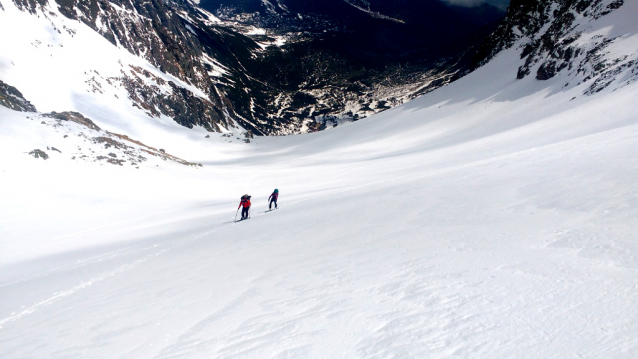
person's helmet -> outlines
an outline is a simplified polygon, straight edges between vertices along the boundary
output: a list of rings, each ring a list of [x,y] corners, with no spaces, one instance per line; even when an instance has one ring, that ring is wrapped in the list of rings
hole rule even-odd
[[[274,192],[277,193],[278,193],[278,189],[275,189]]]

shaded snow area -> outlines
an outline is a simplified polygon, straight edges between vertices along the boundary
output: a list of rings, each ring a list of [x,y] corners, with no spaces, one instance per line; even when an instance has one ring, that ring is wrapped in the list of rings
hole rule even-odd
[[[0,109],[0,358],[637,358],[638,353],[638,83],[617,82],[588,97],[582,94],[594,81],[564,88],[564,78],[516,80],[513,75],[524,62],[513,46],[470,75],[400,107],[327,131],[297,136],[256,138],[249,144],[234,136],[192,130],[130,111],[110,112],[69,100],[62,110],[39,99],[37,86],[20,86],[18,77],[1,79],[18,88],[39,111],[94,109],[82,113],[104,132],[91,132],[75,122],[59,122],[37,113]],[[148,147],[117,137],[136,152],[151,146],[203,167],[189,166],[153,155],[135,165],[73,159],[78,146],[90,157],[114,150],[91,140],[108,131],[129,136]],[[239,198],[245,193],[253,195],[251,219],[234,223]],[[278,187],[280,209],[268,213],[267,197]],[[617,45],[636,46],[636,36],[620,36]],[[28,154],[36,148],[48,154],[47,160]],[[637,24],[628,12],[623,24]]]

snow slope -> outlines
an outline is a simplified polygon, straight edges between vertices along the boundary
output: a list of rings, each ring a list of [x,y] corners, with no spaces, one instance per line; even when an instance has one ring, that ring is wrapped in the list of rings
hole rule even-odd
[[[12,35],[0,37],[0,76],[4,82],[17,88],[41,112],[77,111],[90,118],[97,118],[102,127],[110,131],[125,133],[132,137],[139,137],[142,131],[152,131],[160,121],[165,128],[178,129],[179,125],[172,119],[164,115],[158,103],[158,98],[175,96],[175,90],[170,86],[171,82],[191,93],[193,97],[209,102],[208,96],[198,88],[158,69],[145,60],[128,52],[125,48],[113,46],[110,42],[82,22],[69,19],[62,15],[56,3],[48,3],[34,14],[20,10],[12,3],[7,3],[0,12],[0,33]],[[217,126],[220,131],[227,132],[224,126]],[[132,101],[132,92],[138,98]],[[185,105],[183,111],[188,111],[189,107]],[[227,119],[236,127],[231,119]],[[150,137],[152,133],[144,133]]]
[[[71,160],[71,149],[84,143],[31,119],[37,115],[0,109],[0,199],[0,358],[635,358],[638,354],[638,183],[638,83],[611,85],[593,96],[582,95],[591,83],[565,88],[561,76],[545,81],[512,76],[522,63],[514,47],[470,75],[410,103],[361,121],[316,134],[256,139],[249,145],[231,137],[204,138],[205,133],[147,120],[134,122],[137,139],[203,165],[201,170],[153,158],[136,168]],[[253,194],[252,219],[234,224],[235,208],[243,192]],[[46,145],[62,149],[45,161],[24,153]],[[281,191],[280,210],[266,213],[266,198],[275,187]],[[116,123],[97,111],[89,116],[100,126]],[[630,11],[618,19],[620,25],[635,24]],[[635,35],[620,38],[628,48],[637,44]]]

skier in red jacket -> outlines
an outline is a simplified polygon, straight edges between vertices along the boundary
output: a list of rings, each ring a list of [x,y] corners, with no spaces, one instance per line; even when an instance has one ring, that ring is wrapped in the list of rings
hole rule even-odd
[[[247,195],[243,195],[241,199],[238,209],[243,206],[241,219],[243,220],[249,218],[249,212],[251,204],[250,200],[251,196]]]

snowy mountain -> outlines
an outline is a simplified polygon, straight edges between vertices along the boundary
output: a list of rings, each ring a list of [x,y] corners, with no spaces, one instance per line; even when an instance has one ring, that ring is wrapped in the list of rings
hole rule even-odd
[[[596,21],[622,7],[624,0],[610,1],[521,1],[513,0],[509,9],[507,17],[486,43],[485,47],[489,52],[488,56],[481,61],[486,61],[504,49],[514,46],[519,50],[521,59],[525,59],[525,63],[518,67],[516,78],[521,79],[531,75],[540,80],[547,80],[557,76],[561,77],[565,87],[573,87],[592,80],[585,93],[590,94],[600,91],[613,84],[621,86],[636,82],[638,74],[636,67],[636,48],[625,45],[626,28],[617,29],[615,22],[608,17],[600,21]]]
[[[175,84],[203,101],[208,95],[180,76],[168,74],[123,47],[105,46],[109,41],[82,22],[69,20],[51,6],[36,17],[3,0],[0,22],[1,41],[0,73],[0,337],[0,358],[635,358],[638,354],[638,221],[638,81],[638,1],[546,2],[513,2],[506,19],[474,59],[474,72],[405,104],[329,131],[290,136],[258,136],[249,140],[230,124],[223,134],[182,126],[166,115],[149,116],[141,101],[136,108],[121,77],[133,79],[137,86],[156,86],[155,96],[171,96]],[[235,223],[238,201],[245,192],[252,195],[251,219]],[[267,197],[278,187],[279,209],[267,213]],[[55,91],[38,83],[56,84]]]
[[[468,11],[464,13],[435,1],[419,9],[419,13],[443,14],[444,21],[433,22],[429,27],[415,26],[424,22],[411,19],[398,27],[340,0],[341,8],[331,8],[325,4],[313,7],[305,2],[294,2],[278,7],[284,14],[274,13],[266,23],[242,13],[230,16],[224,11],[217,11],[224,21],[203,9],[212,6],[208,1],[197,5],[185,0],[141,2],[124,0],[95,2],[72,1],[37,1],[15,0],[1,13],[6,31],[24,30],[23,41],[36,41],[34,46],[53,47],[69,57],[76,56],[49,39],[27,39],[31,32],[27,28],[49,26],[51,31],[58,32],[58,41],[74,41],[78,26],[98,33],[109,42],[100,41],[103,52],[113,52],[112,46],[123,49],[157,69],[141,72],[130,66],[122,70],[121,60],[91,69],[101,74],[118,67],[124,72],[110,72],[108,78],[86,73],[83,81],[93,83],[92,91],[103,93],[105,88],[120,87],[125,90],[122,100],[156,118],[166,116],[187,127],[200,126],[216,132],[249,130],[257,134],[285,134],[313,131],[320,127],[321,119],[337,117],[360,118],[394,106],[445,83],[456,70],[458,56],[475,30],[499,18],[499,11],[479,17]],[[4,44],[4,63],[14,63],[19,44],[6,37]],[[12,73],[9,65],[1,73],[4,81],[22,91],[20,84],[7,81],[11,77],[25,78]],[[22,23],[15,25],[11,16],[14,7],[29,16],[20,16]],[[59,71],[69,71],[68,67],[51,67],[50,59],[42,58],[39,65]],[[269,7],[259,1],[258,6],[271,12]],[[164,79],[165,75],[179,80]],[[386,60],[387,54],[397,54]],[[455,49],[447,49],[452,42]],[[56,109],[60,111],[81,109]]]
[[[215,75],[224,72],[217,59],[229,59],[250,48],[259,48],[255,43],[240,35],[206,26],[207,31],[196,35],[192,27],[188,31],[188,15],[196,10],[186,2],[152,2],[144,4],[137,2],[121,1],[90,3],[75,1],[17,1],[7,4],[0,14],[4,33],[13,33],[17,36],[3,36],[2,75],[5,82],[30,95],[26,86],[36,86],[29,75],[44,71],[36,85],[50,91],[54,89],[64,92],[59,83],[75,80],[84,82],[89,91],[98,94],[94,99],[102,103],[116,91],[124,106],[133,106],[154,117],[166,116],[187,127],[200,126],[210,131],[224,131],[237,126],[238,116],[222,84],[215,83]],[[214,43],[214,50],[201,44],[203,39]],[[228,50],[238,42],[240,49]],[[81,112],[81,107],[58,110],[77,110]],[[32,96],[34,102],[45,101]],[[75,85],[70,89],[78,90],[80,86]],[[95,38],[98,33],[104,40]],[[27,61],[32,68],[25,68]],[[242,80],[230,77],[236,82]],[[94,59],[98,55],[103,57]]]
[[[254,75],[275,88],[269,96],[267,113],[276,113],[275,117],[300,120],[315,119],[307,125],[339,123],[341,119],[355,120],[391,108],[448,83],[460,69],[466,66],[465,54],[472,51],[469,47],[489,34],[489,28],[504,16],[501,11],[487,4],[470,8],[448,5],[437,0],[415,0],[358,2],[341,0],[315,1],[283,0],[276,2],[253,0],[240,1],[204,0],[199,5],[225,21],[258,27],[268,36],[285,40],[285,45],[269,48],[260,62],[268,72]]]

